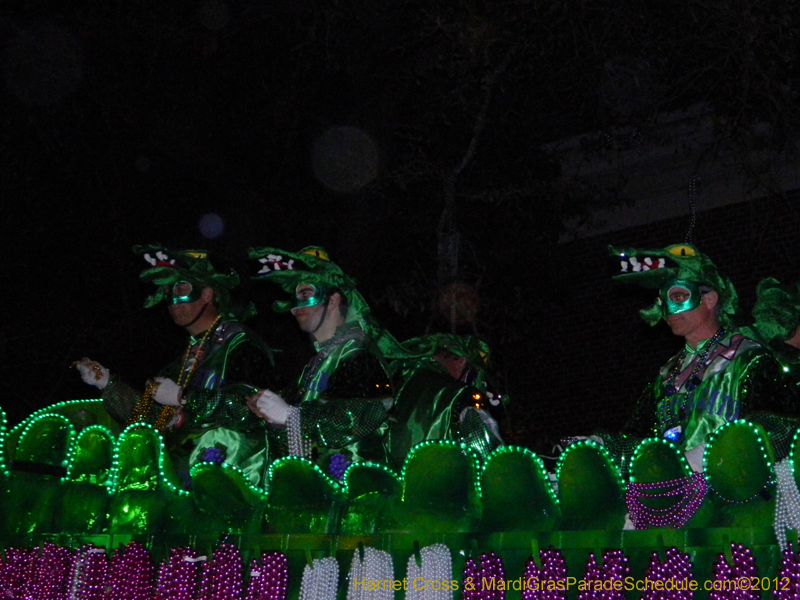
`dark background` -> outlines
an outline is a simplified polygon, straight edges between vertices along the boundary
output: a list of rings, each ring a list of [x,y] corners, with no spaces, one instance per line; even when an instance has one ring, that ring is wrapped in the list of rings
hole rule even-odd
[[[239,298],[256,301],[261,313],[254,325],[272,345],[282,348],[285,372],[296,373],[311,350],[288,318],[269,313],[276,289],[248,282],[247,247],[321,245],[355,278],[381,321],[400,339],[453,327],[436,309],[442,286],[455,278],[475,291],[482,307],[477,320],[454,328],[480,334],[493,348],[499,379],[513,397],[513,441],[541,449],[564,433],[617,423],[676,344],[663,330],[648,330],[635,314],[651,300],[611,286],[606,243],[659,247],[685,239],[689,217],[564,245],[565,223],[590,223],[593,209],[630,203],[613,184],[602,188],[563,179],[557,159],[540,149],[547,142],[582,133],[600,133],[582,148],[589,158],[654,137],[657,114],[699,104],[713,109],[716,137],[708,143],[711,154],[719,141],[772,156],[795,152],[799,7],[794,2],[608,1],[519,2],[360,0],[226,3],[217,0],[73,2],[7,0],[0,5],[2,68],[0,156],[3,324],[0,334],[0,403],[13,424],[40,406],[89,393],[68,365],[87,354],[134,382],[142,381],[182,351],[184,341],[162,307],[144,311],[141,303],[150,290],[136,279],[143,265],[130,246],[152,242],[209,249],[219,268],[233,267],[244,276]],[[797,202],[777,192],[759,204],[700,213],[694,238],[741,286],[746,308],[753,285],[765,275],[797,279]],[[213,212],[225,225],[210,238],[201,233],[200,219]],[[638,136],[613,134],[621,127],[633,128]]]

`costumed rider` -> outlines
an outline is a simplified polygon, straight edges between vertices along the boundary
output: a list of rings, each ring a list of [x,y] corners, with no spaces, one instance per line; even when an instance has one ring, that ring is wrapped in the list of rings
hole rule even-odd
[[[741,418],[763,425],[770,437],[778,458],[786,455],[791,438],[787,438],[780,414],[792,403],[793,392],[782,375],[780,367],[764,346],[742,333],[735,325],[738,299],[734,286],[716,267],[709,258],[692,245],[680,244],[654,251],[610,248],[611,254],[619,259],[622,272],[613,279],[658,290],[658,299],[653,306],[639,313],[650,326],[664,320],[674,335],[684,339],[684,347],[663,366],[650,392],[643,395],[626,429],[634,437],[604,436],[605,442],[613,456],[631,451],[637,436],[665,437],[676,443],[685,453],[691,467],[696,471],[702,471],[702,454],[710,434],[726,423]]]
[[[259,337],[236,320],[228,311],[230,303],[229,290],[239,284],[239,276],[233,270],[228,274],[216,273],[205,251],[192,250],[175,251],[155,245],[133,247],[135,252],[142,255],[149,265],[139,277],[158,286],[156,293],[146,299],[145,307],[150,308],[166,298],[171,319],[189,334],[187,346],[181,358],[164,369],[147,383],[144,393],[129,386],[98,362],[85,358],[75,364],[83,380],[100,390],[105,409],[121,426],[144,421],[162,432],[175,469],[187,483],[188,469],[200,461],[223,462],[239,467],[254,486],[265,485],[267,462],[266,440],[262,424],[247,407],[246,396],[255,390],[270,384],[274,365],[271,350]]]
[[[307,333],[313,342],[316,353],[307,364],[294,388],[280,393],[270,389],[262,390],[251,398],[249,407],[269,424],[272,435],[278,439],[285,434],[289,455],[311,458],[326,471],[340,478],[348,463],[358,461],[385,462],[384,442],[388,412],[393,403],[393,394],[384,357],[379,347],[384,334],[372,319],[367,304],[356,289],[355,282],[330,260],[323,248],[309,247],[295,253],[273,248],[263,247],[250,250],[250,257],[257,260],[260,269],[255,278],[275,282],[292,295],[292,300],[276,302],[273,307],[276,312],[291,312],[303,332]]]
[[[498,424],[504,420],[508,397],[493,393],[488,378],[490,353],[487,343],[472,335],[432,334],[403,342],[403,347],[422,358],[394,361],[391,366],[396,391],[396,401],[390,417],[390,451],[394,468],[400,468],[410,448],[421,442],[438,439],[458,440],[483,460],[497,447],[504,444]]]

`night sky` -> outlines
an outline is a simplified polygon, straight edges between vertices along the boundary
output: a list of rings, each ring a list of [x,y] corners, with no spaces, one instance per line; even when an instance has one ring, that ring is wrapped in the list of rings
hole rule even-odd
[[[478,290],[483,309],[476,323],[461,327],[489,339],[506,371],[536,319],[561,285],[556,247],[566,218],[625,201],[615,190],[563,186],[557,161],[538,149],[545,143],[571,135],[634,124],[643,130],[658,111],[710,101],[733,128],[754,117],[789,126],[782,101],[794,84],[798,19],[775,17],[797,8],[755,1],[721,12],[701,1],[643,8],[640,2],[445,2],[356,0],[225,3],[219,0],[75,2],[5,0],[0,7],[0,91],[4,325],[0,331],[2,405],[13,423],[46,404],[87,394],[69,363],[86,354],[133,381],[143,381],[180,352],[184,339],[161,308],[145,311],[141,304],[150,290],[136,279],[143,265],[130,249],[140,242],[209,249],[218,268],[234,267],[246,279],[238,297],[256,302],[261,314],[254,324],[270,343],[283,349],[286,372],[299,369],[311,349],[290,323],[268,310],[278,292],[265,284],[249,284],[246,251],[251,246],[301,247],[320,244],[357,281],[380,319],[401,339],[449,327],[435,309],[444,258],[437,245],[443,232],[459,233],[458,254],[449,253],[450,276]]]

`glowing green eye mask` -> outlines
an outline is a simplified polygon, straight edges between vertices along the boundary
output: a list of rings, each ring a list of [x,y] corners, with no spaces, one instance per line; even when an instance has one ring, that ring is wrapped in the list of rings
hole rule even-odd
[[[660,294],[664,316],[677,314],[693,310],[699,306],[702,294],[697,283],[689,280],[669,280],[662,286]]]

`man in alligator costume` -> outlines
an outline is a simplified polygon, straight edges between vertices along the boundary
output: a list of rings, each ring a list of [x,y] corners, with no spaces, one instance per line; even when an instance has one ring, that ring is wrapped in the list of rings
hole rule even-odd
[[[409,360],[396,360],[391,365],[393,380],[397,382],[396,402],[390,419],[389,448],[393,466],[401,466],[409,449],[420,442],[437,439],[458,439],[483,461],[497,447],[503,444],[499,423],[504,419],[507,397],[494,393],[488,380],[489,364],[489,349],[486,343],[473,336],[440,333],[407,340],[402,346],[420,357]]]
[[[273,307],[276,312],[291,312],[302,331],[308,334],[313,342],[316,353],[307,364],[294,388],[280,393],[270,389],[259,390],[250,400],[251,410],[267,422],[273,438],[286,440],[289,455],[313,458],[323,469],[339,477],[349,462],[366,460],[382,463],[386,461],[384,442],[388,415],[393,403],[393,393],[382,350],[397,346],[396,342],[374,322],[366,302],[356,289],[355,282],[330,260],[322,247],[308,247],[296,253],[273,248],[251,248],[250,257],[257,260],[260,269],[255,277],[277,283],[292,296],[292,300],[276,302]]]
[[[149,266],[140,275],[141,279],[158,285],[156,293],[146,299],[145,307],[149,308],[166,299],[171,318],[190,335],[184,355],[148,382],[143,393],[131,387],[99,363],[83,357],[76,365],[84,381],[100,390],[106,411],[121,425],[146,422],[162,432],[169,454],[178,473],[187,473],[191,466],[201,461],[225,462],[239,467],[253,485],[264,485],[267,465],[266,440],[262,424],[247,408],[245,397],[255,389],[270,385],[273,372],[272,352],[262,340],[228,313],[230,306],[229,290],[239,284],[237,273],[221,274],[216,272],[204,251],[175,251],[159,246],[135,246],[134,251],[144,257]]]
[[[769,434],[778,458],[787,454],[796,422],[781,415],[794,414],[798,399],[793,388],[783,376],[781,368],[764,346],[743,334],[735,322],[739,299],[731,281],[721,274],[711,260],[690,244],[679,244],[655,251],[610,248],[610,252],[619,259],[622,272],[613,279],[658,290],[658,299],[652,307],[641,311],[642,318],[652,326],[663,319],[675,335],[683,338],[684,348],[663,366],[649,393],[643,395],[626,429],[633,437],[606,436],[606,444],[614,455],[626,454],[637,436],[662,436],[674,441],[685,453],[694,471],[702,471],[702,454],[710,434],[722,425],[741,417],[762,425]]]

